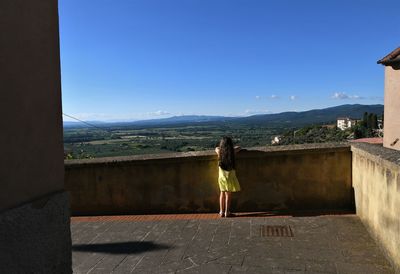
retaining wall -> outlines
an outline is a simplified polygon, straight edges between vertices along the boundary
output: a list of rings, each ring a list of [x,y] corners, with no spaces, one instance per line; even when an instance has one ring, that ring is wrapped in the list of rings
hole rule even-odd
[[[91,159],[85,160],[66,160],[65,165],[65,187],[71,194],[72,215],[86,215],[156,213],[217,212],[219,191],[217,181],[218,168],[217,157],[214,152],[198,152]],[[233,211],[265,211],[345,209],[353,209],[353,193],[351,183],[351,153],[349,145],[332,144],[318,145],[284,146],[265,148],[254,148],[239,152],[237,156],[237,175],[243,191],[234,195]]]
[[[352,145],[353,184],[355,192],[356,211],[358,215],[374,237],[381,245],[400,273],[400,152],[384,148],[380,145],[360,144]]]

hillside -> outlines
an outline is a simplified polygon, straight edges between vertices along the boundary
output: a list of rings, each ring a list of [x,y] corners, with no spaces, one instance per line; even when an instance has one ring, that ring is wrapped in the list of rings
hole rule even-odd
[[[338,117],[350,117],[356,119],[361,119],[364,113],[364,112],[373,113],[380,115],[383,111],[383,105],[362,105],[356,104],[352,105],[348,104],[339,106],[322,109],[317,109],[300,112],[286,112],[275,114],[256,115],[242,118],[238,118],[231,122],[242,124],[264,125],[265,126],[269,125],[274,126],[280,125],[293,126],[302,126],[316,124],[334,123]]]
[[[129,122],[118,122],[114,123],[96,122],[89,123],[106,128],[130,127],[137,128],[143,128],[180,126],[199,125],[228,125],[232,126],[239,125],[257,125],[271,127],[301,127],[307,125],[333,123],[337,118],[342,116],[349,117],[356,119],[361,119],[364,112],[373,113],[380,115],[383,111],[383,105],[372,105],[349,104],[322,109],[317,109],[299,112],[285,112],[274,114],[255,115],[246,117],[230,117],[218,116],[190,115],[176,116],[168,118],[145,120]],[[86,127],[87,125],[77,122],[64,122],[64,127]]]

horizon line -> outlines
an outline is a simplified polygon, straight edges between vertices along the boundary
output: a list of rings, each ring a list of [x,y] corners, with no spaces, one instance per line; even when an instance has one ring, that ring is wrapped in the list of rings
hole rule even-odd
[[[83,123],[87,122],[92,123],[123,123],[136,122],[147,121],[168,119],[176,117],[184,117],[193,116],[200,117],[202,116],[207,117],[230,118],[241,118],[254,116],[265,115],[279,114],[289,112],[294,112],[298,113],[301,112],[305,112],[315,110],[319,110],[332,108],[349,105],[371,106],[375,106],[379,105],[384,106],[384,104],[343,104],[339,105],[322,108],[315,108],[303,110],[288,110],[280,112],[264,111],[266,112],[259,111],[259,113],[252,113],[239,115],[239,114],[235,115],[231,115],[227,114],[228,115],[196,114],[178,114],[164,115],[160,115],[157,117],[146,118],[142,119],[138,118],[116,119],[102,120],[96,119],[84,120],[84,118],[76,118],[73,116],[80,116],[78,115],[67,115],[63,113],[62,117],[67,116],[74,117],[74,120],[68,120],[62,119],[62,123]]]

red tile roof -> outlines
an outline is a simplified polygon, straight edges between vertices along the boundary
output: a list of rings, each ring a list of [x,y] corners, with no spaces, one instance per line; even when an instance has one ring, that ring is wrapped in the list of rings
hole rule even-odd
[[[380,60],[377,61],[378,64],[389,65],[397,64],[400,63],[400,47],[399,47]]]
[[[377,137],[373,137],[375,138],[363,138],[359,139],[351,140],[351,142],[358,142],[374,144],[383,144],[383,138]]]

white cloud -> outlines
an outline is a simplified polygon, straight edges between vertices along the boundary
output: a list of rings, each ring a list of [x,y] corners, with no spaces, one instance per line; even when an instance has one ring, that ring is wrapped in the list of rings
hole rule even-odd
[[[257,96],[259,95],[255,96],[255,99],[260,100],[261,98],[261,96]]]
[[[110,122],[119,121],[130,121],[146,119],[152,119],[150,118],[172,115],[172,113],[165,111],[159,110],[154,112],[140,113],[130,113],[118,114],[96,113],[81,113],[69,114],[63,115],[63,121],[77,121],[77,119],[84,121],[106,121]]]
[[[271,95],[270,98],[273,99],[279,99],[279,96],[275,95]]]
[[[365,98],[358,95],[348,95],[344,92],[336,92],[330,97],[333,99],[341,99],[339,100],[348,99],[363,99]]]
[[[342,92],[335,92],[334,95],[331,96],[332,99],[348,99],[348,95]]]
[[[161,116],[170,115],[171,113],[166,111],[158,110],[159,111],[151,112],[147,113],[148,116]]]
[[[297,96],[292,95],[288,98],[291,100],[292,100],[292,101],[297,99]]]
[[[267,110],[256,110],[249,109],[245,110],[245,115],[250,115],[263,114],[267,114],[272,113],[271,111]]]

